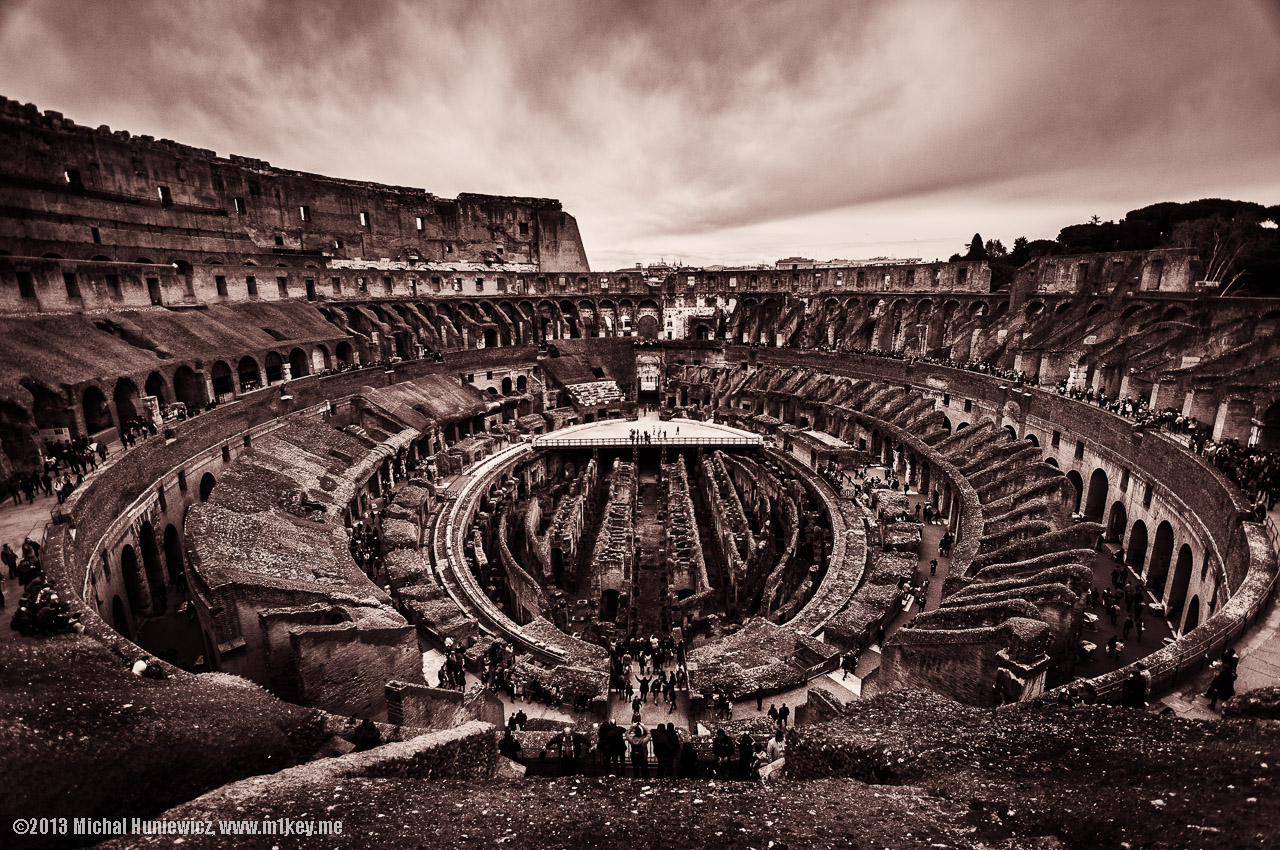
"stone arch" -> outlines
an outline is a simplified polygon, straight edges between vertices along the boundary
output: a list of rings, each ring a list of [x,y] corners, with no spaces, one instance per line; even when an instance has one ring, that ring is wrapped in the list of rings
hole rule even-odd
[[[353,365],[353,349],[349,342],[342,341],[337,344],[335,351],[335,355],[339,363],[350,366]]]
[[[513,382],[511,376],[505,376],[501,382],[501,393],[504,395],[510,395],[513,390]]]
[[[1143,572],[1148,546],[1148,532],[1145,523],[1141,520],[1136,520],[1133,525],[1129,537],[1129,543],[1126,554],[1126,564],[1139,573]]]
[[[1163,521],[1158,525],[1152,549],[1152,553],[1147,572],[1147,584],[1158,598],[1162,598],[1167,582],[1169,568],[1171,564],[1174,544],[1174,535],[1172,525],[1167,521]]]
[[[1259,419],[1257,448],[1267,451],[1273,451],[1280,450],[1280,398],[1270,403],[1265,409]]]
[[[199,487],[199,497],[201,502],[204,503],[208,501],[210,495],[216,484],[216,479],[213,474],[207,472],[202,476]]]
[[[1174,622],[1178,621],[1185,605],[1193,570],[1194,554],[1189,544],[1184,543],[1179,549],[1175,564],[1172,584],[1170,589],[1168,606],[1170,615]]]
[[[528,387],[528,378],[524,375],[518,375],[516,381],[516,388],[517,392],[523,393],[527,391]]]
[[[179,582],[179,577],[184,576],[184,559],[180,533],[175,524],[169,523],[165,528],[163,540],[163,545],[166,567],[171,585]]]
[[[151,596],[151,610],[154,615],[163,615],[167,609],[167,601],[165,591],[166,585],[164,569],[153,526],[149,521],[143,523],[139,530],[139,546]]]
[[[1044,459],[1046,463],[1055,468],[1059,468],[1059,464],[1056,458],[1048,457]]]
[[[93,435],[111,428],[113,424],[111,412],[108,406],[106,397],[102,390],[96,386],[90,385],[83,391],[82,404],[85,426],[89,435]]]
[[[289,360],[291,375],[293,379],[304,377],[310,374],[310,359],[302,348],[293,348],[289,354]]]
[[[164,406],[168,401],[167,385],[163,375],[157,371],[152,371],[145,381],[144,390],[147,396],[155,397],[160,405]]]
[[[112,614],[112,626],[119,633],[126,636],[130,635],[129,621],[124,604],[118,594],[113,595],[111,608]]]
[[[485,327],[483,331],[484,348],[494,348],[499,346],[499,335],[496,327]]]
[[[241,392],[247,392],[261,386],[262,376],[260,367],[256,359],[250,355],[246,355],[239,360],[237,367],[237,375]]]
[[[136,384],[130,378],[122,377],[116,383],[113,393],[113,400],[116,410],[117,420],[122,426],[131,421],[139,418],[140,413],[139,408],[140,395]]]
[[[265,361],[265,368],[266,380],[268,385],[283,382],[283,357],[277,352],[271,351],[266,354]]]
[[[1084,492],[1084,486],[1082,476],[1078,471],[1073,469],[1068,471],[1066,476],[1074,491],[1074,495],[1072,501],[1072,514],[1079,514],[1080,508]]]
[[[659,338],[659,326],[657,317],[647,313],[646,315],[640,316],[636,324],[637,335],[642,339],[655,340]]]
[[[1100,468],[1096,468],[1091,475],[1083,514],[1085,521],[1100,522],[1105,511],[1109,485],[1108,478],[1104,470]]]
[[[129,600],[130,610],[135,616],[147,613],[149,604],[149,595],[146,583],[138,557],[137,552],[133,546],[127,544],[121,549],[120,562],[120,570]]]
[[[1018,438],[1016,428],[1010,424],[1004,425],[1002,430],[1008,433],[1010,439],[1016,441]]]
[[[1188,633],[1195,629],[1199,624],[1200,618],[1200,599],[1198,595],[1194,595],[1187,607],[1187,611],[1182,630],[1184,634]]]
[[[332,368],[331,356],[328,348],[324,345],[317,345],[312,353],[312,359],[313,371],[318,373]]]
[[[1112,504],[1106,532],[1117,543],[1123,543],[1127,524],[1127,511],[1122,501],[1118,500]]]
[[[221,398],[235,393],[235,385],[230,366],[224,361],[215,361],[211,369],[210,376],[215,397]]]
[[[1038,438],[1033,432],[1028,432],[1024,435],[1024,439],[1037,448],[1041,447]]]
[[[174,395],[176,400],[183,403],[192,410],[197,410],[204,405],[204,393],[202,382],[191,367],[183,365],[176,370],[173,376]],[[226,371],[226,378],[229,383],[229,368],[222,362],[223,367]]]

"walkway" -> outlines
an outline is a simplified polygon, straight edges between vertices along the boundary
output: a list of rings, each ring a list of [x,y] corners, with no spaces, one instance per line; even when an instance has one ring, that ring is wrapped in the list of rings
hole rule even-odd
[[[618,446],[761,446],[764,442],[760,435],[721,424],[678,418],[662,421],[655,415],[649,415],[639,420],[623,419],[604,420],[565,428],[534,438],[533,446],[539,448]]]

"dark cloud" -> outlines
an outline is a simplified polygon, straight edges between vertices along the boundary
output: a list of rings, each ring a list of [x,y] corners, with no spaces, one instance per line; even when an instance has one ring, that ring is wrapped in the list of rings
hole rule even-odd
[[[877,247],[940,248],[984,225],[1011,237],[1055,214],[1087,209],[1109,218],[1149,201],[1233,193],[1272,203],[1280,189],[1280,18],[1274,5],[1161,1],[1120,3],[774,2],[379,2],[339,0],[168,3],[32,2],[0,2],[0,91],[90,124],[102,123],[331,175],[415,185],[443,194],[469,191],[556,196],[578,215],[594,263],[601,267],[669,249],[691,257],[741,260],[797,251],[829,256]],[[948,220],[922,215],[933,208],[953,210]],[[928,227],[912,231],[912,210]]]

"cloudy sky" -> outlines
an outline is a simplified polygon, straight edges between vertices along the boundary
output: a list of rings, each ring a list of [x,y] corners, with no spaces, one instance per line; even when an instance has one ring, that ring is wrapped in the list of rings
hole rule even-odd
[[[947,257],[980,231],[986,238],[1047,237],[1094,214],[1110,220],[1150,202],[1217,196],[1280,203],[1280,8],[1274,0],[1082,2],[820,2],[554,2],[385,2],[353,0],[179,2],[0,0],[0,93],[95,127],[101,124],[335,176],[415,186],[446,196],[469,192],[557,197],[578,219],[593,268],[608,269],[661,258],[695,264],[760,262],[797,254],[824,259],[880,256]]]

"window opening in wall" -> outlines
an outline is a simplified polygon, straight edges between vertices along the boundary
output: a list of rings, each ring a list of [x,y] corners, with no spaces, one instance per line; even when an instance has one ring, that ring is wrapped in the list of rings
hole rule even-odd
[[[185,471],[180,470],[177,474],[177,481],[179,489],[183,493],[187,492],[187,481]]]
[[[475,288],[477,292],[484,292],[484,278],[477,278],[475,284]]]
[[[114,274],[107,274],[106,281],[111,297],[118,299],[122,297],[122,293],[119,276]]]
[[[331,278],[332,290],[334,294],[341,294],[342,288],[341,278],[336,276]]]
[[[305,205],[300,205],[300,218],[302,222],[311,222],[311,212],[309,206]]]
[[[1077,440],[1075,446],[1074,458],[1078,461],[1084,459],[1085,449],[1085,443],[1081,440]]]
[[[342,240],[335,240],[334,245],[335,250],[343,250],[344,244]]]
[[[505,278],[497,278],[497,291],[500,293],[505,293],[507,290],[507,282]]]
[[[247,276],[246,279],[247,294],[251,297],[258,297],[258,290],[255,276]]]
[[[425,229],[425,219],[421,216],[416,216],[415,219],[415,224],[416,230],[420,232]]]
[[[384,276],[383,279],[385,294],[390,295],[393,293],[394,286],[392,277],[388,276]]]
[[[251,448],[251,437],[249,434],[245,434],[243,441],[243,446],[246,450]]]
[[[445,244],[445,254],[449,254],[453,253],[453,244]]]
[[[67,295],[70,298],[80,298],[81,294],[77,276],[74,272],[70,272],[63,274]]]
[[[162,305],[163,301],[161,288],[159,278],[147,277],[146,283],[151,304],[157,306]]]
[[[1153,499],[1153,486],[1151,483],[1147,483],[1145,489],[1143,499],[1143,508],[1149,508]]]
[[[35,298],[36,295],[32,276],[30,272],[21,271],[16,272],[20,297],[25,298]]]
[[[950,406],[950,398],[949,393],[944,393],[942,398],[942,402],[943,406]]]
[[[100,231],[98,227],[91,227],[91,237],[94,244],[101,244],[101,240]]]
[[[454,283],[454,291],[461,292],[463,289],[463,278],[455,278]]]
[[[165,206],[169,206],[173,204],[173,202],[169,187],[163,185],[158,187],[158,191],[161,203]]]
[[[359,224],[364,227],[368,227],[370,222],[369,214],[364,211],[359,212]]]
[[[276,246],[284,246],[284,239],[282,235],[276,235],[274,238],[274,242]]]
[[[966,399],[964,403],[964,412],[969,414],[972,410],[972,400]]]
[[[162,485],[157,488],[157,499],[159,508],[162,512],[167,510],[167,502],[163,485]]]
[[[529,236],[529,226],[528,222],[521,221],[519,224],[519,234],[522,236]]]
[[[442,282],[441,278],[437,277],[433,277],[431,280],[431,285],[434,292],[440,292],[442,289]]]
[[[243,197],[235,197],[233,201],[236,214],[245,214],[247,209],[245,201]]]
[[[1119,486],[1121,492],[1127,491],[1130,478],[1130,469],[1126,467],[1122,469],[1121,479]]]
[[[288,296],[288,277],[277,277],[278,295],[283,298]]]
[[[228,294],[228,290],[225,276],[215,276],[215,282],[217,290],[217,295],[221,297],[226,297]]]
[[[1051,447],[1056,449],[1060,446],[1061,438],[1061,432],[1056,430],[1052,432]]]
[[[230,450],[228,445],[224,445],[222,448],[222,459],[224,463],[229,463],[231,459]]]
[[[316,294],[315,281],[312,279],[307,279],[304,281],[305,287],[306,297],[308,301],[316,301]]]
[[[68,168],[64,173],[67,183],[74,188],[82,188],[83,186],[80,171],[77,169],[72,169]]]

